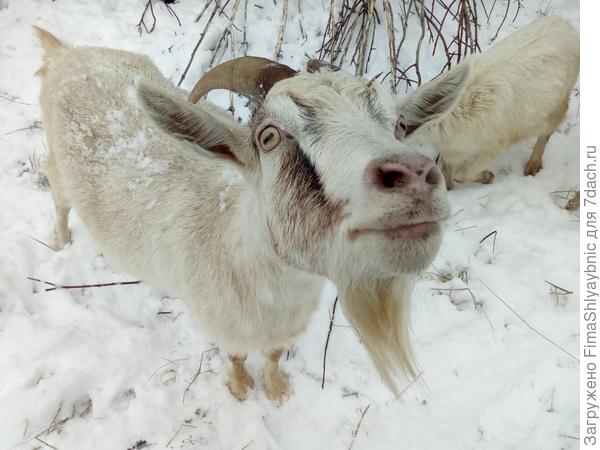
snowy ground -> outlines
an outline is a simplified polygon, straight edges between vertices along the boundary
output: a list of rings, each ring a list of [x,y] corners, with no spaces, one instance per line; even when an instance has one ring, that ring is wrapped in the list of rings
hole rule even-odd
[[[495,162],[496,184],[459,186],[449,195],[454,213],[446,225],[445,243],[431,268],[417,282],[413,298],[413,329],[416,355],[423,370],[422,383],[409,386],[398,402],[385,388],[339,310],[329,347],[325,390],[320,387],[322,355],[335,290],[330,286],[324,291],[322,304],[309,329],[290,350],[282,366],[291,376],[294,395],[279,408],[273,406],[259,387],[241,404],[225,388],[226,359],[190,320],[181,299],[165,298],[147,285],[47,292],[26,278],[32,276],[60,283],[92,283],[132,279],[110,267],[92,247],[78,218],[72,218],[74,245],[57,254],[31,238],[50,243],[53,220],[51,198],[37,163],[46,152],[43,133],[36,125],[40,119],[38,101],[39,80],[33,76],[40,64],[41,50],[30,29],[35,23],[78,45],[102,45],[147,53],[171,80],[177,82],[204,24],[192,23],[203,2],[183,0],[173,6],[183,23],[181,28],[160,2],[155,2],[156,30],[140,37],[135,26],[146,1],[66,1],[0,0],[0,382],[0,448],[118,449],[142,448],[273,449],[535,449],[573,449],[578,447],[578,362],[566,353],[578,354],[578,217],[566,212],[550,193],[577,187],[579,156],[578,96],[574,92],[567,120],[549,142],[542,172],[534,178],[521,176],[532,142],[520,144]],[[290,29],[284,43],[283,62],[300,69],[319,46],[329,1],[304,0],[302,16],[297,11],[297,1],[290,2]],[[248,10],[250,54],[272,57],[282,9],[269,0],[254,0]],[[524,7],[514,24],[505,26],[501,37],[535,17],[536,10],[549,8],[578,26],[578,1],[523,0]],[[183,87],[189,88],[205,67],[218,32],[218,25],[200,50]],[[504,12],[498,7],[492,26],[481,31],[484,49]],[[369,76],[386,68],[384,52],[376,52]],[[424,77],[436,75],[441,61],[424,59]],[[258,379],[263,357],[251,354],[248,368]],[[567,295],[553,295],[546,280],[574,292]],[[306,43],[300,42],[297,30],[300,18],[308,37]],[[519,317],[562,348],[564,352],[533,331]],[[448,289],[469,287],[477,303],[465,290],[449,294]],[[495,230],[495,239],[480,240]],[[201,362],[202,373],[194,380]]]

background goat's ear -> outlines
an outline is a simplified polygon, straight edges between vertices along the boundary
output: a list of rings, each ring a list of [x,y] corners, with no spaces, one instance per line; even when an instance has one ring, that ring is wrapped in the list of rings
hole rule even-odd
[[[400,98],[398,110],[398,120],[396,124],[395,134],[398,140],[408,136],[424,124],[440,119],[452,109],[462,96],[465,90],[470,70],[469,62],[464,62],[452,70],[421,86],[407,96]]]
[[[158,128],[179,139],[189,142],[198,146],[198,150],[210,156],[232,160],[232,161],[241,165],[245,165],[244,156],[239,154],[243,137],[242,127],[223,117],[217,112],[210,111],[207,107],[193,105],[185,100],[177,97],[162,89],[142,82],[138,87],[138,96],[144,111],[148,115]]]
[[[322,71],[336,72],[341,70],[341,68],[330,63],[328,63],[322,60],[316,59],[309,59],[307,63],[306,68],[308,73],[314,73]]]

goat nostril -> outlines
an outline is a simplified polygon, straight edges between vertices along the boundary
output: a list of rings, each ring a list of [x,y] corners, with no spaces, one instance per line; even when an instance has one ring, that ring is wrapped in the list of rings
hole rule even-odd
[[[390,170],[392,171],[384,171],[380,169],[381,181],[384,188],[390,189],[396,187],[405,183],[406,181],[405,176],[402,172],[396,171]]]
[[[440,174],[436,167],[433,167],[427,174],[426,178],[425,179],[426,183],[430,185],[435,185],[439,184],[440,180]]]
[[[423,174],[423,170],[417,170],[416,173],[419,177],[420,176]]]

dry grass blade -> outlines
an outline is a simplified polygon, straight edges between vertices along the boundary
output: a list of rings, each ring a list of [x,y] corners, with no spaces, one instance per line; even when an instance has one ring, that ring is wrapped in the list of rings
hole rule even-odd
[[[543,334],[531,325],[505,301],[485,283],[481,280],[479,281],[502,303],[521,321],[530,329],[555,347],[578,362],[581,361],[577,357]]]
[[[568,290],[557,285],[553,283],[546,280],[544,280],[545,282],[555,289],[557,293],[565,295],[574,293],[573,292],[573,291]]]
[[[352,433],[352,440],[350,446],[348,447],[349,449],[350,450],[352,449],[357,436],[358,436],[359,431],[365,416],[369,409],[371,405],[372,404],[368,404],[365,409],[361,411],[361,415],[359,420],[355,428]]]
[[[468,292],[472,300],[475,311],[483,314],[488,322],[493,332],[494,328],[490,318],[489,317],[483,307],[483,303],[477,300],[474,294],[470,288],[431,288],[434,290],[441,292],[448,292],[448,296],[451,302],[455,305],[457,305],[452,298],[452,293],[455,292],[462,292],[460,291]]]
[[[17,97],[12,98],[1,95],[0,94],[0,98],[8,101],[14,103],[29,106],[32,104],[28,103],[18,100]]]
[[[481,239],[479,242],[481,244],[487,239],[492,236],[493,236],[492,253],[495,253],[495,246],[496,242],[497,232],[498,231],[494,230]]]
[[[50,448],[57,450],[58,450],[57,447],[54,446],[50,444],[38,437],[36,437],[35,440]]]
[[[37,120],[30,125],[26,127],[24,127],[5,133],[5,137],[6,136],[17,133],[23,131],[30,130],[34,130],[41,129],[41,121]]]

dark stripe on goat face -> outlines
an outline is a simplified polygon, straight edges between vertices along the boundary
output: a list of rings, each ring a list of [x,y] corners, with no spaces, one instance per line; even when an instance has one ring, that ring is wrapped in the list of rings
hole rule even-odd
[[[327,201],[322,183],[319,175],[316,170],[315,166],[296,141],[294,141],[282,156],[281,167],[276,183],[290,192],[294,192],[299,205],[306,206],[310,203],[317,207],[328,202]]]
[[[311,242],[321,237],[337,223],[342,219],[343,207],[342,202],[333,200],[327,197],[320,177],[313,163],[298,144],[294,141],[285,151],[282,155],[280,171],[275,181],[275,188],[277,193],[277,213],[285,228],[283,239],[295,246],[297,250],[307,250]]]

